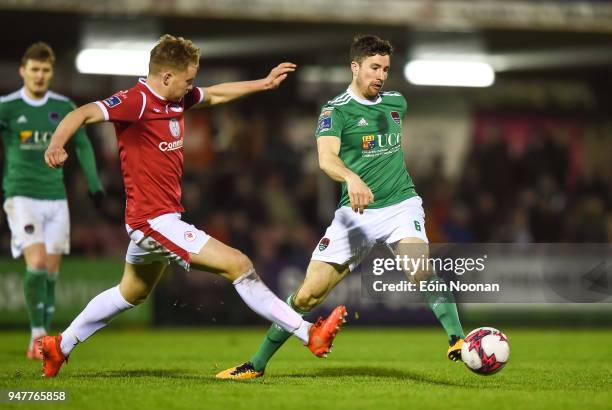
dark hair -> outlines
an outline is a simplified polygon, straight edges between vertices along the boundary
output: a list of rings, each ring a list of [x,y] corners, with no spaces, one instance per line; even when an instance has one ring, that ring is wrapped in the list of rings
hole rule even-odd
[[[350,56],[351,62],[354,61],[360,64],[365,58],[376,55],[387,55],[391,56],[393,53],[393,47],[389,41],[374,35],[356,35],[353,39],[350,50]]]
[[[199,65],[200,52],[199,48],[194,45],[192,41],[166,34],[161,37],[156,45],[151,51],[149,65],[149,72],[153,74],[159,74],[163,68],[175,69],[181,71],[186,70],[189,65]]]
[[[25,52],[22,58],[21,63],[22,66],[25,66],[28,60],[33,60],[45,62],[50,62],[53,66],[55,62],[55,55],[51,47],[46,43],[42,42],[38,42],[31,45]]]

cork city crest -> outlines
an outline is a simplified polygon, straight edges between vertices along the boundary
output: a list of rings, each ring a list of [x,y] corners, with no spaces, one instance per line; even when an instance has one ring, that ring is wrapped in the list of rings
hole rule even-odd
[[[319,252],[320,251],[324,251],[328,246],[330,242],[330,239],[325,237],[321,239],[318,245]]]
[[[391,111],[390,113],[391,117],[396,124],[401,125],[401,119],[400,114],[396,111]]]

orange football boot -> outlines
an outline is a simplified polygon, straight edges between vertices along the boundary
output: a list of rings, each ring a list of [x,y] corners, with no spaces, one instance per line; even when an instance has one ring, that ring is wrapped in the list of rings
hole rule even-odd
[[[56,336],[45,336],[42,338],[40,343],[43,357],[43,372],[45,377],[55,377],[59,371],[64,362],[67,362],[68,358],[63,353],[60,346],[62,338],[60,333]]]
[[[325,358],[331,350],[333,341],[342,326],[346,321],[347,311],[345,306],[341,305],[336,307],[328,317],[328,318],[324,320],[320,318],[313,324],[309,330],[309,340],[307,346],[309,349],[315,356]]]

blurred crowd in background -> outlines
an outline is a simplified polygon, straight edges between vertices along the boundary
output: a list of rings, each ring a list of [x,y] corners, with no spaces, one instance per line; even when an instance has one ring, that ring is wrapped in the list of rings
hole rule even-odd
[[[475,118],[474,137],[461,174],[454,182],[431,174],[418,184],[425,199],[429,225],[428,232],[433,241],[464,242],[612,242],[612,174],[609,162],[612,152],[612,144],[603,121],[583,120],[527,115],[485,115]]]

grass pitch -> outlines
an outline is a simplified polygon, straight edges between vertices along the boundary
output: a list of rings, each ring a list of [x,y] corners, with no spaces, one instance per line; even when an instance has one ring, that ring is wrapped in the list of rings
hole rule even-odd
[[[226,409],[384,409],[388,408],[441,409],[610,409],[612,405],[612,330],[578,330],[502,329],[509,337],[511,348],[510,362],[500,373],[487,377],[472,374],[461,364],[449,362],[445,357],[445,336],[440,329],[354,328],[349,327],[339,335],[332,354],[325,360],[313,357],[297,340],[290,340],[271,362],[264,378],[244,382],[218,381],[213,376],[219,371],[248,359],[259,345],[265,329],[121,330],[105,329],[77,348],[56,379],[42,379],[40,364],[25,360],[26,332],[0,332],[0,390],[66,390],[70,396],[66,403],[28,404],[0,404],[3,408],[105,409]]]

